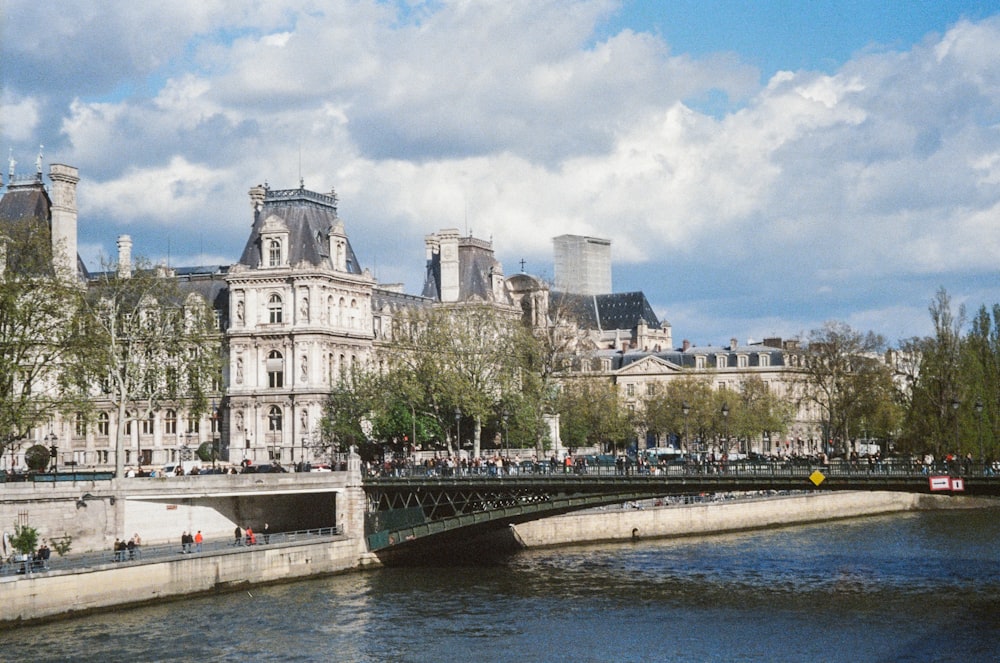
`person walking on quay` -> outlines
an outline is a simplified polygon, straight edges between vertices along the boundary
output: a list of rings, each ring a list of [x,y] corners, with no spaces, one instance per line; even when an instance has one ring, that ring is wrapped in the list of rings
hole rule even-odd
[[[128,554],[128,558],[130,561],[136,559],[136,550],[137,548],[134,537],[127,542],[126,546]]]
[[[249,524],[245,529],[246,535],[246,546],[256,545],[256,536]]]
[[[199,529],[194,537],[195,551],[199,553],[202,552],[203,537],[202,533]]]
[[[235,528],[234,535],[235,538],[233,546],[239,546],[242,544],[243,532],[238,524]]]
[[[182,535],[181,539],[182,547],[182,553],[191,553],[191,546],[193,542],[193,538],[189,532],[185,531]]]
[[[264,545],[269,543],[270,532],[269,529],[269,524],[265,523],[262,531]]]

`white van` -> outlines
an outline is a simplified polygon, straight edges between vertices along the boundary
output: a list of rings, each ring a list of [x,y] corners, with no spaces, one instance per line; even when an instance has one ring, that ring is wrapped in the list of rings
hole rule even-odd
[[[162,472],[162,476],[169,477],[177,476],[177,468],[182,467],[184,475],[189,475],[192,469],[196,467],[200,468],[202,464],[200,461],[184,461],[179,464],[168,464],[163,466]]]

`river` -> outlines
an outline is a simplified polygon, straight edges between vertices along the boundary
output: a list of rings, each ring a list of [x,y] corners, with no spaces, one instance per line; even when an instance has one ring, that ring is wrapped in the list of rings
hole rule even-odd
[[[0,661],[427,661],[594,661],[1000,661],[1000,509],[909,513],[762,531],[668,540],[524,551],[496,564],[451,568],[397,568],[325,578],[102,614],[51,624],[10,630],[0,636]]]

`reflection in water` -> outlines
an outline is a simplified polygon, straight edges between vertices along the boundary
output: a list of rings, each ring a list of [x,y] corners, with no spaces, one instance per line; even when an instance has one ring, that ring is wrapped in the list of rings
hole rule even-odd
[[[446,568],[392,568],[128,610],[5,633],[0,646],[0,660],[66,660],[499,661],[571,660],[575,661],[842,660],[857,661],[1000,660],[1000,638],[995,634],[1000,610],[1000,564],[996,544],[1000,539],[1000,512],[991,510],[908,514],[728,535],[522,552],[499,565]]]

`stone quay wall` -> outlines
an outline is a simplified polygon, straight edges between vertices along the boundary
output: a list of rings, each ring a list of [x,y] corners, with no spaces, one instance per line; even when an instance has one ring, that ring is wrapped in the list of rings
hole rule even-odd
[[[150,603],[187,596],[232,590],[253,585],[345,572],[379,562],[365,551],[359,538],[342,539],[296,543],[186,556],[174,560],[102,564],[84,570],[64,571],[54,570],[26,575],[0,577],[0,595],[3,605],[0,622],[22,622],[71,617],[119,605]]]
[[[886,513],[939,508],[981,506],[997,502],[988,500],[891,492],[815,492],[798,495],[756,500],[719,501],[638,509],[630,507],[610,507],[567,514],[516,525],[513,531],[519,542],[529,548],[668,537],[700,535],[875,515]]]

